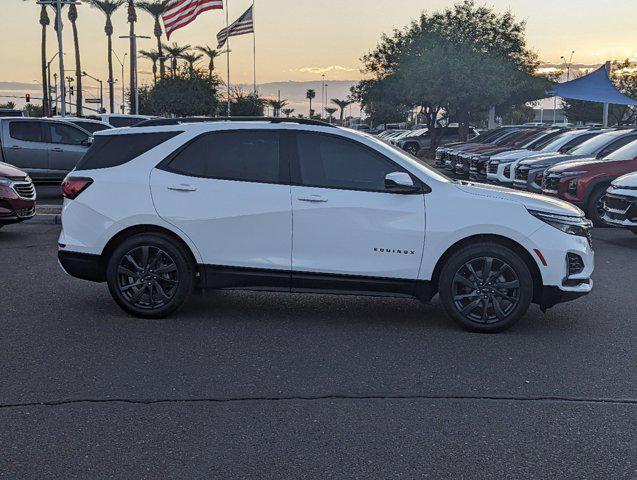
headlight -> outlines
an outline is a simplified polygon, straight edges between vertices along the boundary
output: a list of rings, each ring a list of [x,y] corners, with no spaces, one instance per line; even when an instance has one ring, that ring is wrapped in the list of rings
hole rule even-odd
[[[589,232],[592,227],[592,222],[583,217],[577,217],[555,214],[533,210],[528,210],[530,214],[548,224],[568,234],[584,237],[588,237]]]
[[[0,185],[3,186],[9,186],[11,185],[13,181],[9,179],[4,177],[0,177]]]

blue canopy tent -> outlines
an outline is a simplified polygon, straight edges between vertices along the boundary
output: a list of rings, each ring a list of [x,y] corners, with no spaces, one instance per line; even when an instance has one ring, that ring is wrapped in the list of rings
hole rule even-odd
[[[605,65],[585,76],[563,83],[556,84],[554,88],[550,91],[551,96],[602,103],[604,104],[604,127],[608,124],[608,104],[637,106],[637,100],[632,99],[619,91],[612,82],[609,77],[610,67],[609,61]]]

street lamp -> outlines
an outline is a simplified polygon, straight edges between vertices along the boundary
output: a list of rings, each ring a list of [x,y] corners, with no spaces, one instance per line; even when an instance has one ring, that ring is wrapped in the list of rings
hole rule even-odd
[[[137,60],[137,38],[145,39],[149,39],[152,37],[134,34],[133,35],[123,36],[119,36],[119,38],[125,38],[131,40],[131,46],[132,48],[131,55],[133,55],[132,62],[132,72],[131,72],[133,92],[131,92],[131,104],[134,105],[135,114],[139,114],[139,106],[138,83]]]
[[[82,75],[90,78],[100,83],[100,113],[103,113],[104,109],[103,96],[103,81],[97,78],[92,76],[86,72],[84,71],[83,70]]]

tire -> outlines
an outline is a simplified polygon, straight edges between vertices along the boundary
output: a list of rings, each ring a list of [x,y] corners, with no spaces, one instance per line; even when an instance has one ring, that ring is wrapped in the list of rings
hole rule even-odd
[[[499,244],[490,242],[480,242],[462,248],[449,257],[441,271],[439,283],[439,294],[446,314],[467,330],[483,333],[494,333],[502,331],[510,327],[527,312],[533,297],[533,281],[529,268],[521,256],[509,248]],[[487,269],[492,273],[483,277]],[[489,258],[492,265],[489,269]],[[493,276],[499,272],[499,277]]]
[[[603,211],[603,198],[606,194],[607,186],[600,186],[595,189],[591,194],[588,201],[586,216],[592,221],[595,227],[607,227],[608,225],[604,221],[602,217]]]
[[[139,318],[163,318],[173,313],[182,306],[192,291],[195,283],[195,266],[183,247],[169,237],[161,234],[148,233],[132,236],[117,246],[108,259],[106,275],[109,291],[116,302],[125,311]]]

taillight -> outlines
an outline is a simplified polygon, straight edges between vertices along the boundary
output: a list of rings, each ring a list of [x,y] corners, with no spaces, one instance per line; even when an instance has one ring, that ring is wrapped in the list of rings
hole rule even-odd
[[[61,187],[62,195],[66,198],[70,199],[74,199],[87,188],[93,183],[93,179],[86,177],[67,177],[62,183]]]

